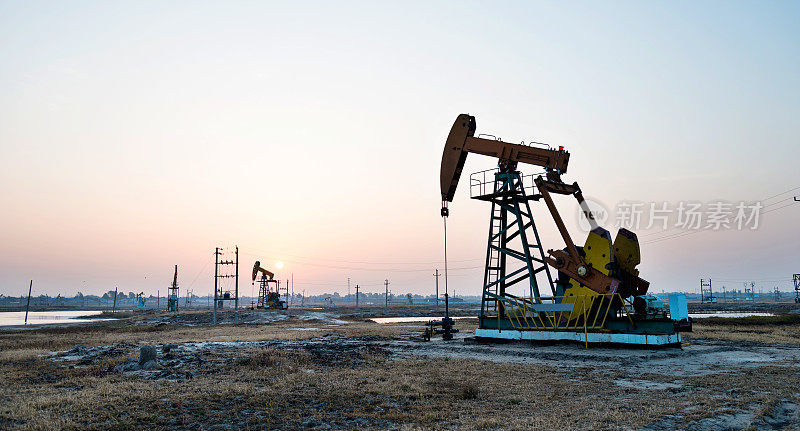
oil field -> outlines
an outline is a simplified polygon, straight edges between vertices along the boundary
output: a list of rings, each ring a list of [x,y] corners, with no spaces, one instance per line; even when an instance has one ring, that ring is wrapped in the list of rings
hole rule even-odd
[[[324,2],[65,2],[0,2],[1,113],[0,218],[5,251],[0,270],[0,429],[463,429],[800,430],[800,178],[797,173],[800,104],[800,6],[791,2],[426,3]]]

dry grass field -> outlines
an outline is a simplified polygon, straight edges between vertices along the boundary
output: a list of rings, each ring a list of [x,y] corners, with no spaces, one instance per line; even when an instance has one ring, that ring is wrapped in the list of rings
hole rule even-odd
[[[800,371],[797,361],[779,357],[764,362],[736,364],[696,373],[667,372],[607,364],[602,356],[579,357],[582,348],[493,345],[479,347],[481,352],[497,353],[497,360],[476,359],[469,353],[457,354],[477,319],[457,320],[463,336],[451,344],[437,340],[427,343],[408,342],[409,336],[420,331],[419,324],[380,325],[357,316],[292,310],[286,318],[275,322],[212,327],[156,323],[159,316],[135,317],[83,326],[0,331],[0,429],[512,429],[777,429],[796,427]],[[737,343],[747,343],[747,352],[759,354],[759,347],[797,351],[798,322],[777,324],[710,322],[698,324],[685,351],[691,352],[691,343],[726,354]],[[121,367],[139,360],[139,345],[157,345],[159,368],[146,371],[124,371]],[[525,363],[525,359],[504,360],[502,354],[512,348],[554,358],[548,363]],[[603,351],[621,357],[634,355],[630,350]],[[670,359],[678,353],[662,353],[652,361]],[[635,353],[646,362],[649,353]],[[417,343],[424,353],[414,353]]]

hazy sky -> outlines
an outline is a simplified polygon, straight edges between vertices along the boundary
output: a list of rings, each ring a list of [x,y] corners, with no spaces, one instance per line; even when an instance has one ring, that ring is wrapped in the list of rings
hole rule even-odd
[[[800,272],[800,204],[786,206],[800,184],[797,161],[800,138],[800,2],[342,2],[40,2],[1,1],[0,6],[0,245],[0,294],[22,295],[33,278],[35,294],[101,293],[118,285],[122,291],[164,292],[177,263],[181,286],[201,295],[211,293],[214,246],[241,246],[242,293],[250,295],[249,271],[257,258],[273,269],[276,261],[286,262],[280,277],[294,273],[295,291],[345,293],[347,276],[368,292],[380,290],[387,277],[394,292],[432,293],[434,268],[442,269],[442,221],[440,217],[439,166],[445,137],[458,113],[475,114],[479,133],[491,133],[511,142],[534,140],[564,146],[572,153],[566,181],[579,181],[586,195],[612,208],[620,201],[662,202],[766,200],[758,229],[674,235],[682,230],[642,232],[642,276],[651,281],[652,291],[697,290],[700,277],[712,277],[731,289],[755,279],[759,289],[790,288],[791,274]],[[448,219],[451,287],[461,294],[480,294],[489,206],[469,199],[468,174],[495,166],[496,160],[471,155]],[[538,222],[546,248],[563,247],[550,217],[537,207]],[[583,242],[573,201],[558,200],[577,243]]]

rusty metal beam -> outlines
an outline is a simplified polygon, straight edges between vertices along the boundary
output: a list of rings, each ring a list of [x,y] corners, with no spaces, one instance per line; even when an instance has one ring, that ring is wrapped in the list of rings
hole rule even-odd
[[[582,199],[582,194],[577,182],[570,185],[545,180],[540,176],[534,180],[538,191],[544,200],[559,231],[566,245],[567,251],[559,250],[548,250],[549,257],[545,257],[547,263],[587,287],[599,293],[604,294],[616,293],[619,286],[619,280],[604,274],[598,270],[586,264],[580,255],[552,199],[551,192],[564,195],[573,194],[580,203]]]
[[[569,162],[569,153],[561,149],[557,150],[509,143],[501,141],[474,137],[476,128],[475,117],[465,114],[461,114],[457,118],[452,127],[447,139],[443,153],[440,172],[440,187],[443,202],[452,202],[468,153],[479,154],[497,158],[502,162],[514,163],[523,163],[543,167],[549,173],[565,173]]]
[[[497,158],[505,161],[529,164],[543,167],[549,170],[555,170],[565,174],[567,169],[569,157],[569,152],[509,143],[497,140],[493,140],[476,137],[467,137],[464,146],[464,150],[470,153],[479,154]]]

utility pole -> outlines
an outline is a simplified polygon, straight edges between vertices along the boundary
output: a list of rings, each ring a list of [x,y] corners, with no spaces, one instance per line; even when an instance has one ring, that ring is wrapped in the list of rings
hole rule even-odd
[[[360,307],[359,306],[359,286],[357,283],[355,287],[356,293],[356,298],[355,300],[356,304],[356,308]]]
[[[384,285],[385,283],[385,308],[388,309],[388,293],[389,295],[388,287],[389,283],[388,279],[386,279]]]
[[[238,325],[238,307],[239,303],[238,280],[239,267],[238,250],[238,244],[235,248],[235,295],[236,293],[235,302],[235,310],[234,317],[235,315],[234,323]]]
[[[112,312],[115,312],[116,306],[117,296],[118,286],[115,286],[115,290],[113,304]]]
[[[214,287],[214,291],[213,314],[213,325],[217,325],[217,302],[218,280],[218,260],[220,252],[219,251],[219,247],[215,247],[215,266]]]
[[[290,307],[291,306],[293,302],[294,293],[293,286],[293,273],[291,273],[291,298],[289,302]]]
[[[239,300],[238,281],[239,264],[238,253],[238,245],[235,248],[235,260],[219,260],[219,256],[223,254],[222,249],[218,247],[215,248],[215,271],[214,292],[215,300],[213,316],[214,325],[217,325],[217,308],[223,308],[224,301],[234,301],[234,323],[238,325],[238,304]],[[233,297],[231,297],[232,293],[228,290],[223,294],[220,288],[220,284],[218,278],[235,278],[235,289],[233,293]],[[235,265],[234,274],[230,274],[229,271],[220,271],[219,266],[224,265]],[[225,272],[225,274],[220,274],[220,272]]]
[[[32,288],[32,279],[30,282],[29,291],[26,308],[25,319],[24,323],[26,326],[27,322],[28,314],[30,303]]]
[[[438,269],[436,269],[434,274],[436,282],[436,289],[435,308],[436,312],[438,312],[439,290],[438,292],[438,282],[440,274],[439,275]]]

